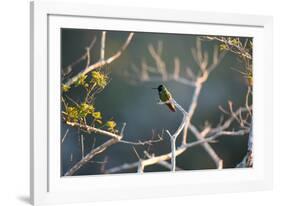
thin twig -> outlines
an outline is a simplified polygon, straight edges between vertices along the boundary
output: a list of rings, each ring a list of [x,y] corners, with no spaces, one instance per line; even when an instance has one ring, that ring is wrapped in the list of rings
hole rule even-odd
[[[61,143],[63,143],[65,140],[69,131],[69,128],[68,128],[65,133],[62,139]]]
[[[66,75],[65,73],[64,76],[68,75],[71,71],[73,67],[80,63],[82,61],[86,60],[89,54],[89,53],[93,47],[96,41],[96,37],[93,37],[92,41],[91,41],[89,46],[85,48],[87,49],[86,50],[84,54],[75,61],[73,62],[65,68],[64,67],[63,71],[67,71]]]
[[[251,112],[251,110],[249,106],[249,97],[252,89],[249,85],[248,88],[246,98],[246,104],[245,102],[246,107],[248,110],[249,114],[253,114]]]
[[[84,148],[84,139],[83,134],[80,135],[81,149],[81,155],[83,159],[85,155]]]
[[[124,140],[120,140],[120,143],[123,143],[137,146],[152,145],[153,143],[157,143],[163,140],[162,138],[157,138],[159,139],[152,140],[140,141],[140,140],[136,142],[128,141]]]
[[[175,80],[174,74],[167,74],[167,80],[166,78],[165,82],[172,81],[174,81],[181,84],[194,87],[196,86],[196,83],[194,81],[186,79],[186,78],[179,77],[176,79]],[[158,76],[149,76],[148,78],[144,78],[142,77],[141,81],[146,82],[162,82],[163,80],[163,78]]]

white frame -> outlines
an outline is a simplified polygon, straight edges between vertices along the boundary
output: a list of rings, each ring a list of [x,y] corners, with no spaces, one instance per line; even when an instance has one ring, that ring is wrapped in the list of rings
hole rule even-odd
[[[191,194],[199,194],[222,192],[236,192],[268,189],[272,188],[272,149],[273,131],[272,92],[267,91],[273,91],[272,84],[273,74],[272,69],[272,18],[263,16],[224,14],[201,12],[190,12],[156,9],[142,9],[104,6],[82,3],[70,3],[43,1],[31,2],[31,141],[31,199],[34,204],[58,203],[106,200],[150,197],[173,196]],[[259,108],[257,116],[262,117],[257,119],[254,125],[260,125],[254,129],[256,145],[255,151],[254,168],[217,171],[212,170],[189,173],[182,172],[171,175],[167,173],[161,173],[145,175],[114,175],[64,178],[59,178],[60,173],[56,175],[58,165],[55,159],[59,154],[54,145],[54,138],[47,139],[56,135],[52,130],[59,127],[53,121],[49,122],[48,119],[53,119],[55,109],[49,104],[56,101],[58,94],[56,87],[60,88],[58,78],[52,68],[58,68],[60,50],[56,50],[57,42],[57,31],[61,25],[76,25],[76,27],[84,28],[92,22],[103,20],[108,22],[107,26],[114,27],[111,21],[133,21],[152,31],[151,23],[155,25],[168,24],[175,25],[190,24],[194,26],[201,25],[212,27],[236,27],[237,34],[257,36],[253,53],[257,58],[254,62],[254,82],[255,80],[254,91],[259,91],[254,97],[254,109]],[[72,18],[72,21],[65,21],[63,17]],[[71,185],[75,185],[75,189],[69,189]],[[266,142],[263,135],[266,129]],[[126,24],[127,28],[132,28],[130,24]],[[262,70],[266,64],[267,71]],[[160,25],[157,31],[162,31]],[[147,184],[147,182],[156,182],[153,184]],[[181,181],[185,178],[189,181]],[[52,155],[48,156],[51,150]],[[165,178],[165,182],[160,180]]]

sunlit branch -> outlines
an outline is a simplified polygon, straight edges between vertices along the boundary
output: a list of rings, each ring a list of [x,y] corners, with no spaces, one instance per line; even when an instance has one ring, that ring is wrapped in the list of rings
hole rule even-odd
[[[106,31],[104,31],[102,32],[101,43],[100,57],[100,61],[104,61],[105,57],[105,47],[106,35]]]

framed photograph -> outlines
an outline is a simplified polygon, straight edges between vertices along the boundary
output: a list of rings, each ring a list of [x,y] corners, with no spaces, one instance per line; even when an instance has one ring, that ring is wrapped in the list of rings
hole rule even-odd
[[[272,189],[273,102],[272,92],[272,17],[262,16],[229,14],[121,7],[111,7],[91,4],[41,1],[31,2],[31,176],[31,199],[34,205],[53,203],[65,203],[89,201],[113,200],[227,192],[237,192]]]

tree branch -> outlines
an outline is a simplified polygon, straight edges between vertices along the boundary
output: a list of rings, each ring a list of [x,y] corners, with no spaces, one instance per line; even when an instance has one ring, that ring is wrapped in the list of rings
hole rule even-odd
[[[180,134],[184,127],[189,117],[188,113],[173,99],[169,100],[182,112],[183,116],[183,117],[182,121],[180,125],[174,134],[172,136],[171,134],[167,129],[166,131],[169,136],[170,136],[171,146],[171,154],[172,152],[171,159],[171,165],[172,163],[171,171],[175,172],[176,170],[176,140],[179,134]]]
[[[213,160],[216,165],[216,166],[218,169],[222,169],[223,167],[223,161],[216,153],[213,149],[208,142],[204,142],[201,144],[206,151]],[[201,133],[198,131],[194,125],[190,124],[189,128],[198,140],[199,140],[203,141],[205,136],[208,134],[211,128],[210,127],[206,127]]]
[[[96,148],[92,149],[88,154],[68,170],[64,175],[65,176],[71,176],[75,174],[78,170],[92,159],[96,155],[101,153],[109,147],[118,142],[120,140],[115,138],[107,141],[101,145]],[[120,138],[122,138],[121,135]]]

